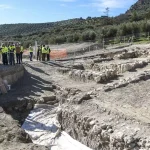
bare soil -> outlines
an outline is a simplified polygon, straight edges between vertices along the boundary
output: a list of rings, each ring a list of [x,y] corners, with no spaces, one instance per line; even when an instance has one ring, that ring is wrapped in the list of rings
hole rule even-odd
[[[59,97],[59,102],[63,109],[63,112],[69,113],[73,111],[78,116],[81,118],[89,117],[97,121],[101,125],[103,124],[112,126],[112,132],[109,133],[109,139],[113,134],[118,135],[119,132],[123,133],[124,137],[132,136],[132,138],[137,140],[130,141],[128,144],[123,139],[124,146],[111,145],[111,140],[108,140],[107,144],[102,143],[103,146],[94,146],[97,144],[91,144],[87,142],[87,137],[85,134],[85,141],[72,133],[72,131],[69,131],[70,123],[62,125],[64,129],[69,133],[75,138],[88,146],[94,149],[119,149],[123,150],[128,149],[137,149],[135,150],[149,149],[150,147],[148,144],[143,145],[138,143],[140,139],[146,139],[149,143],[148,139],[150,136],[150,131],[149,127],[150,123],[150,92],[149,88],[150,86],[150,82],[149,78],[132,83],[126,85],[119,88],[114,88],[113,90],[106,92],[103,89],[106,85],[118,82],[127,78],[135,78],[138,74],[142,74],[146,71],[150,72],[150,63],[149,63],[141,68],[137,68],[131,71],[127,71],[123,73],[120,73],[118,77],[109,81],[105,83],[98,83],[89,80],[85,82],[77,80],[72,79],[69,77],[69,73],[62,74],[58,72],[58,69],[63,68],[69,68],[71,71],[74,64],[83,64],[83,67],[89,60],[88,56],[92,60],[95,58],[104,58],[101,56],[96,56],[92,58],[90,56],[94,54],[92,51],[83,55],[88,57],[86,59],[80,58],[74,61],[70,60],[61,61],[39,62],[35,61],[31,62],[27,61],[23,64],[26,70],[24,77],[18,81],[15,85],[12,86],[12,90],[6,95],[0,95],[0,106],[4,107],[14,106],[18,103],[22,103],[26,101],[32,100],[37,101],[42,97],[49,96],[53,94]],[[150,53],[150,45],[135,45],[127,48],[119,49],[114,50],[109,50],[102,52],[95,51],[96,54],[101,52],[101,54],[105,53],[105,57],[111,57],[114,59],[111,61],[105,61],[96,64],[106,65],[131,62],[140,61],[149,59]],[[146,52],[136,58],[130,58],[120,59],[115,57],[116,55],[124,53],[124,49],[128,51],[134,50]],[[78,94],[85,94],[85,93],[90,95],[91,99],[80,101],[80,104],[74,103],[74,97],[78,96]],[[6,143],[0,140],[1,146],[4,149],[12,149],[8,146],[13,140],[7,141]],[[12,144],[13,149],[17,149],[17,145]],[[8,128],[13,125],[6,124],[7,129]],[[74,130],[80,131],[75,126]],[[53,90],[55,85],[57,87],[55,91]],[[24,148],[24,144],[21,144],[22,149]],[[102,142],[107,141],[104,138]],[[1,135],[5,135],[4,131]],[[68,119],[72,120],[69,116]],[[81,135],[78,132],[77,135]],[[91,137],[91,143],[93,142]],[[53,87],[52,89],[49,87]],[[2,119],[6,121],[8,120]],[[72,92],[77,91],[79,92]]]

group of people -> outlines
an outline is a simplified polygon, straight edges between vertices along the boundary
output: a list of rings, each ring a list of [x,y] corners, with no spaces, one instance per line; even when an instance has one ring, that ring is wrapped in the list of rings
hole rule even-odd
[[[47,61],[50,61],[50,53],[51,51],[49,46],[41,45],[43,46],[38,46],[37,55],[37,60],[42,61],[40,60],[45,61],[47,58]]]
[[[15,65],[15,55],[16,57],[16,63],[18,64],[22,63],[22,58],[24,50],[24,49],[22,45],[18,43],[15,44],[11,43],[7,44],[9,45],[4,44],[3,43],[1,47],[0,48],[0,54],[2,54],[2,61],[4,65],[9,65],[7,64],[14,65]],[[43,46],[38,46],[37,55],[37,62],[38,60],[41,61],[50,61],[50,53],[51,51],[49,46],[41,45]],[[33,48],[30,44],[28,49],[30,54],[30,61],[34,60],[33,59]]]
[[[7,64],[14,65],[15,65],[15,54],[16,56],[16,60],[17,64],[20,64],[22,61],[23,50],[23,46],[22,45],[18,43],[14,44],[12,43],[7,44],[9,45],[3,44],[2,45],[0,48],[0,54],[2,54],[2,59],[3,65],[9,65]]]

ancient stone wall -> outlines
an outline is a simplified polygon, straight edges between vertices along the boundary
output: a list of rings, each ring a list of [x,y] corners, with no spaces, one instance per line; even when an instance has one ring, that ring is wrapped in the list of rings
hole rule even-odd
[[[78,70],[74,69],[69,72],[69,77],[75,80],[86,82],[90,81],[91,80],[96,82],[97,83],[102,83],[107,81],[116,77],[117,75],[116,71],[111,69],[108,69],[102,72],[89,71],[85,70],[86,71],[82,70]]]
[[[148,65],[149,61],[150,60],[142,61],[142,60],[140,61],[130,62],[114,64],[113,63],[111,64],[99,64],[95,63],[92,68],[93,69],[91,70],[98,71],[102,72],[108,69],[111,69],[116,71],[117,73],[118,74],[123,73],[127,71],[131,71],[137,69],[137,68],[141,68],[147,65]]]
[[[11,67],[1,70],[0,75],[0,76],[3,80],[7,80],[8,84],[13,84],[20,78],[24,75],[24,67],[22,65],[19,65]]]
[[[100,123],[99,121],[89,117],[83,117],[76,112],[72,109],[66,108],[67,109],[63,109],[61,114],[59,114],[59,120],[61,123],[63,130],[64,130],[70,134],[73,138],[81,142],[91,148],[95,150],[141,150],[145,150],[150,148],[149,144],[150,140],[148,136],[144,138],[138,137],[137,130],[135,134],[133,134],[135,129],[128,129],[126,128],[118,130],[119,129],[115,129],[115,127],[111,125],[106,123],[107,124]],[[127,130],[132,130],[130,131],[125,131]]]
[[[141,56],[148,56],[149,55],[149,51],[145,50],[146,49],[141,49],[137,47],[135,49],[131,49],[128,51],[123,52],[120,54],[115,55],[114,58],[123,59],[133,58],[137,58]]]

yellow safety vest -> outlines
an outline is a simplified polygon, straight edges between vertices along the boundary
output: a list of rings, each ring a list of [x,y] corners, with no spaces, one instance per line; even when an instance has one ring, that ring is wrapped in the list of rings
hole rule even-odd
[[[9,48],[10,52],[14,52],[15,54],[15,46],[9,46]]]
[[[33,52],[33,48],[31,46],[29,49],[30,52]]]
[[[42,53],[47,53],[47,49],[44,47],[42,47]]]
[[[8,53],[8,49],[5,45],[5,47],[2,47],[2,53]]]
[[[11,46],[9,46],[9,52],[11,50]]]
[[[23,50],[23,46],[21,46],[21,52],[23,52],[24,48]]]
[[[47,48],[47,54],[50,54],[50,50],[51,52],[50,48]]]

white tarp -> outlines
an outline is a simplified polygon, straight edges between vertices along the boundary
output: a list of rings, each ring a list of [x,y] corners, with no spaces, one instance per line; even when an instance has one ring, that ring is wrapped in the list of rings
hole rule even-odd
[[[26,119],[22,127],[31,137],[34,144],[49,146],[51,149],[52,150],[92,150],[79,142],[75,140],[71,137],[65,132],[61,131],[61,127],[57,119],[57,112],[61,110],[60,109],[59,107],[54,107],[46,105],[36,105],[34,110],[32,110],[28,117]]]

